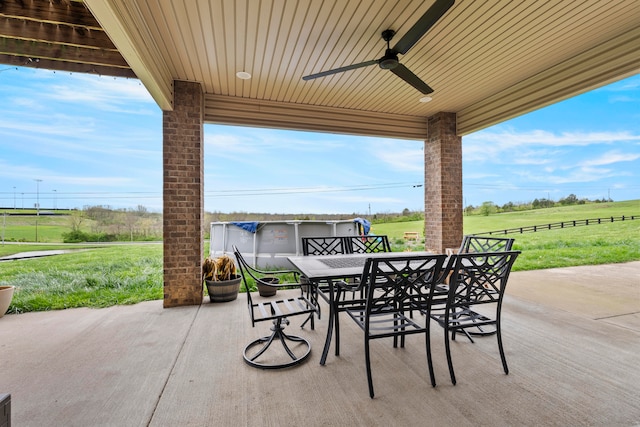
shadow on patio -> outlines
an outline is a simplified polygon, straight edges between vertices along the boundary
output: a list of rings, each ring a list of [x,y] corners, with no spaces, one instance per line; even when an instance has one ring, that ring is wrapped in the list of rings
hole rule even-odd
[[[0,393],[12,393],[12,420],[14,426],[181,425],[318,425],[329,426],[356,425],[638,425],[640,421],[640,261],[625,264],[512,273],[503,309],[503,333],[510,375],[503,374],[494,337],[479,338],[474,345],[460,338],[451,346],[459,384],[452,386],[448,376],[441,328],[433,324],[433,353],[438,386],[434,389],[429,384],[423,338],[409,337],[406,349],[394,349],[386,339],[371,344],[376,399],[368,397],[361,332],[350,321],[341,322],[343,341],[339,358],[330,353],[326,366],[318,365],[326,330],[326,315],[314,329],[299,332],[312,340],[312,357],[300,367],[278,371],[264,371],[249,367],[242,360],[242,347],[256,337],[267,333],[268,325],[250,326],[244,294],[231,303],[164,309],[160,301],[95,310],[81,309],[4,316],[0,321],[0,358],[3,370],[0,379]],[[288,331],[299,330],[294,319]]]

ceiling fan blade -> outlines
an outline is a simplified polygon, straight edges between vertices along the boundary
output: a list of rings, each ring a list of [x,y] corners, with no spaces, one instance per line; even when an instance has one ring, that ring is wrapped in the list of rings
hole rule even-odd
[[[373,60],[369,61],[350,65],[342,67],[313,74],[301,77],[304,81],[309,80],[330,75],[343,72],[376,64],[378,64],[379,60]]]
[[[409,30],[396,44],[393,48],[394,51],[403,55],[417,43],[426,33],[449,9],[455,2],[455,0],[436,0],[435,2],[426,12]]]
[[[419,91],[424,94],[429,94],[433,92],[433,89],[430,87],[412,72],[408,68],[401,64],[398,64],[397,67],[390,70],[399,77],[415,88]]]

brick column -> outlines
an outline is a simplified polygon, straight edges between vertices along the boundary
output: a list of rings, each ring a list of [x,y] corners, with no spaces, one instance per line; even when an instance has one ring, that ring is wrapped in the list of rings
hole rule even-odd
[[[445,248],[459,248],[462,239],[463,231],[462,212],[463,208],[462,185],[462,138],[456,135],[456,114],[441,112],[428,118],[428,126],[427,139],[424,146],[425,166],[425,249],[439,253],[443,253]]]
[[[164,252],[164,307],[202,304],[203,288],[201,277],[201,267],[203,256],[203,138],[204,96],[199,83],[174,81],[174,110],[163,112],[163,230]]]

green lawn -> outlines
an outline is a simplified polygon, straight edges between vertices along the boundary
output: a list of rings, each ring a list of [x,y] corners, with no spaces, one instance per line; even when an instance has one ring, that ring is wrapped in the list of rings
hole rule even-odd
[[[70,232],[70,225],[68,217],[61,215],[51,216],[43,215],[39,216],[33,215],[20,216],[12,215],[5,215],[0,211],[0,234],[4,234],[4,241],[27,242],[36,242],[36,222],[38,242],[62,242],[62,233]]]
[[[592,265],[640,260],[640,219],[627,221],[526,233],[518,233],[499,236],[516,238],[514,248],[523,251],[514,265],[514,270],[527,270],[580,265]],[[534,225],[541,225],[556,222],[614,216],[640,216],[640,201],[582,205],[531,211],[499,214],[487,216],[464,216],[464,233],[469,234]],[[405,231],[420,231],[422,236],[425,230],[423,221],[376,224],[371,229],[376,234],[385,234],[389,236],[394,250],[422,250],[423,241],[419,244],[406,243],[402,237]]]
[[[131,304],[147,300],[161,299],[163,295],[162,262],[162,244],[134,245],[109,246],[61,255],[0,263],[2,274],[0,278],[0,285],[15,285],[16,290],[9,313],[52,310],[79,307],[103,307],[121,304]]]

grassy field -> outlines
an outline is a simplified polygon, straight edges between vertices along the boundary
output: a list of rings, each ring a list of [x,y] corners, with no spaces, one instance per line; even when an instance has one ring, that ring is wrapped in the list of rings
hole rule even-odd
[[[52,310],[79,307],[103,307],[121,304],[131,304],[147,300],[161,299],[163,295],[162,283],[162,244],[136,245],[108,246],[95,249],[81,250],[61,255],[0,263],[1,275],[0,285],[15,285],[16,290],[9,313]]]
[[[640,260],[640,219],[627,221],[526,233],[517,233],[499,236],[515,238],[514,249],[523,251],[513,267],[515,271],[582,265],[592,265]],[[532,211],[508,213],[486,216],[464,216],[464,234],[470,234],[565,221],[605,217],[640,216],[640,200],[616,203],[581,205]],[[378,224],[371,227],[374,234],[386,234],[391,237],[395,250],[420,250],[423,244],[406,244],[402,238],[404,231],[420,231],[422,236],[424,225],[422,221]]]
[[[146,300],[161,299],[163,295],[162,282],[162,244],[147,244],[143,245],[111,245],[99,246],[83,245],[84,250],[58,256],[0,263],[0,285],[15,285],[17,289],[9,313],[82,307],[101,307],[118,304],[130,304]],[[514,271],[580,265],[592,265],[640,260],[640,220],[635,220],[572,228],[508,235],[516,239],[514,248],[523,251],[514,266]],[[640,201],[585,205],[486,216],[469,216],[464,218],[464,230],[465,234],[588,218],[640,215]],[[390,236],[394,251],[421,250],[425,242],[408,243],[402,238],[404,231],[423,231],[423,221],[373,224],[372,233]],[[69,250],[69,245],[21,245],[0,245],[0,256],[26,251],[64,248]]]
[[[38,242],[62,242],[62,233],[71,231],[68,217],[63,215],[49,216],[44,215],[38,216],[32,215],[24,216],[8,215],[4,216],[0,211],[0,233],[3,233],[4,241],[27,242],[36,242],[36,221]]]

